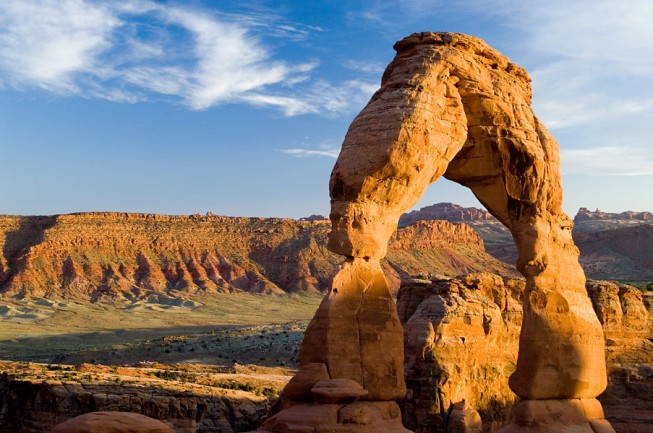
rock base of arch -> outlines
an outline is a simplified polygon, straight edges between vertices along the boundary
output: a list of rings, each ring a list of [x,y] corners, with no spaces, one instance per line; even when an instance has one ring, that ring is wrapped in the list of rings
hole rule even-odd
[[[265,421],[257,431],[257,433],[318,433],[322,432],[345,433],[412,433],[403,427],[400,410],[396,402],[392,401],[376,402],[363,401],[346,404],[334,404],[300,403],[287,408]]]
[[[558,433],[563,432],[586,433],[615,433],[614,429],[604,417],[603,409],[598,400],[592,398],[588,399],[522,400],[515,405],[515,419],[513,423],[501,429],[496,433]]]

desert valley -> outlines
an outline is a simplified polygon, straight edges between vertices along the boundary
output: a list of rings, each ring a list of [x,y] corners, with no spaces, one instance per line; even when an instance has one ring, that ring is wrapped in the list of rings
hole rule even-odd
[[[653,433],[653,175],[651,82],[650,44],[653,3],[605,1],[490,2],[376,1],[351,2],[102,0],[3,0],[0,4],[1,177],[0,188],[0,433]],[[447,31],[414,31],[422,27],[452,29]]]

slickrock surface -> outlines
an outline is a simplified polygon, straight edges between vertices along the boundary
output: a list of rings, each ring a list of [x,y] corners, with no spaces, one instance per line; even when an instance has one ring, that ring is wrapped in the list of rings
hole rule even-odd
[[[405,354],[407,397],[402,403],[404,425],[418,433],[443,432],[453,420],[447,414],[451,405],[464,401],[468,409],[479,411],[485,432],[496,430],[516,414],[511,410],[516,397],[508,388],[507,378],[516,367],[519,329],[523,316],[521,303],[525,282],[484,273],[446,280],[405,280],[398,294],[397,308],[405,330]],[[646,433],[653,423],[653,338],[653,292],[644,294],[633,287],[600,281],[589,281],[586,286],[606,335],[606,356],[609,375],[608,389],[598,398],[604,405],[606,416],[618,433]],[[570,402],[559,409],[564,412],[566,406],[573,408],[576,403]],[[521,412],[530,413],[527,405]],[[585,399],[585,404],[595,404]]]
[[[107,298],[129,299],[170,291],[209,293],[243,291],[261,293],[314,292],[326,290],[339,257],[325,249],[328,223],[320,221],[311,222],[286,219],[236,218],[213,216],[170,216],[146,214],[87,213],[46,217],[0,217],[0,295],[88,300]],[[443,222],[432,222],[413,229],[402,229],[395,235],[390,255],[384,265],[395,293],[401,277],[428,271],[451,275],[487,268],[498,273],[511,274],[514,270],[485,253],[481,239],[470,228]],[[437,253],[429,252],[437,245]]]

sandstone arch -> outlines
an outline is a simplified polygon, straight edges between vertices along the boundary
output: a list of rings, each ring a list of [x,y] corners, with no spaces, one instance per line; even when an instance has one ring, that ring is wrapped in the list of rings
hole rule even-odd
[[[571,236],[572,223],[562,210],[558,148],[556,142],[532,113],[530,80],[525,71],[477,38],[452,33],[417,33],[395,43],[396,56],[385,71],[380,88],[350,126],[330,180],[332,231],[329,240],[329,249],[348,258],[336,275],[328,293],[306,332],[301,355],[302,372],[290,384],[290,398],[310,399],[310,392],[295,393],[300,384],[309,388],[319,379],[350,379],[369,392],[361,397],[370,406],[383,401],[387,423],[369,431],[404,431],[386,404],[406,393],[402,375],[402,332],[379,264],[401,214],[417,202],[429,184],[443,176],[470,188],[482,204],[510,229],[519,251],[518,269],[528,280],[524,300],[524,316],[517,367],[510,380],[510,387],[522,400],[517,410],[517,419],[510,431],[558,430],[560,423],[578,424],[581,431],[612,431],[595,397],[606,388],[603,333],[585,290],[585,276],[578,262],[578,253]],[[262,426],[269,431],[286,431],[281,425],[289,420],[287,411],[279,414],[283,421]],[[360,426],[349,431],[366,431]],[[323,366],[319,377],[314,373]]]

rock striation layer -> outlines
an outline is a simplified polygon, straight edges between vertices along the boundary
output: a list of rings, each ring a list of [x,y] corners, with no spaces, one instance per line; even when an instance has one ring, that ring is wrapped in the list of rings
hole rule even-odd
[[[404,391],[397,365],[402,359],[396,345],[398,318],[384,308],[391,298],[380,265],[401,215],[416,203],[430,183],[443,176],[470,188],[486,209],[510,229],[520,255],[516,266],[526,278],[523,318],[516,369],[509,378],[510,388],[522,399],[516,409],[517,421],[504,429],[506,433],[533,431],[552,432],[567,428],[589,433],[599,428],[606,432],[614,431],[603,417],[596,398],[606,387],[603,332],[585,289],[585,279],[571,235],[572,221],[562,210],[558,145],[532,112],[530,80],[526,72],[479,39],[453,33],[416,33],[394,44],[397,54],[384,73],[381,86],[350,126],[331,175],[330,184],[332,229],[328,244],[330,250],[346,257],[305,336],[308,345],[320,339],[326,342],[316,353],[302,352],[302,364],[322,359],[331,378],[357,381],[369,394],[366,398],[373,403],[389,402]],[[307,401],[288,410],[305,411],[304,422],[313,416],[315,426],[322,425],[312,413],[315,403]],[[264,424],[262,430],[285,432],[294,430],[289,420],[272,429]],[[381,357],[373,367],[363,360],[373,351]],[[570,416],[557,417],[548,409],[554,406]],[[396,425],[383,431],[402,431]],[[370,429],[362,424],[356,432]],[[378,384],[387,392],[376,392]]]

